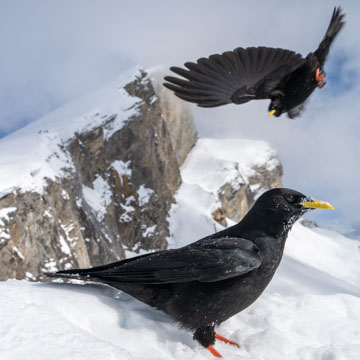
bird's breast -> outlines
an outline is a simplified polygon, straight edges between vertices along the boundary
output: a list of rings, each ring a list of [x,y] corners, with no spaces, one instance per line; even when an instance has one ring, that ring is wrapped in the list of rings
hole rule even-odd
[[[313,70],[313,64],[307,63],[296,71],[295,71],[284,86],[284,92],[286,95],[284,100],[286,104],[286,108],[289,110],[305,102],[305,101],[317,87],[317,83],[315,79],[315,67]]]

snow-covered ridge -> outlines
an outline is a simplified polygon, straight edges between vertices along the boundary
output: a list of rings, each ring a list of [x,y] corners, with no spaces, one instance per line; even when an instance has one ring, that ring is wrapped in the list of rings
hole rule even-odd
[[[214,192],[226,183],[231,183],[236,184],[248,182],[248,178],[256,174],[256,168],[263,167],[270,171],[280,164],[277,153],[268,143],[259,140],[237,139],[207,139],[199,139],[197,145],[189,155],[182,169],[182,178],[185,183],[201,185],[204,189]]]
[[[73,168],[71,157],[63,146],[77,133],[84,133],[104,124],[104,137],[108,138],[115,131],[119,130],[127,120],[137,112],[136,106],[140,99],[129,95],[123,87],[141,75],[141,67],[135,67],[104,88],[65,105],[23,128],[0,140],[0,194],[4,195],[18,189],[40,192],[45,184],[44,178],[54,179],[62,175],[62,168]],[[106,122],[112,123],[107,127]]]

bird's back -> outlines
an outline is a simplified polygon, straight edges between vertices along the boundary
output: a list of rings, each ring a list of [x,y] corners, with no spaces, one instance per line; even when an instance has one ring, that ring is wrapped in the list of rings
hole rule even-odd
[[[257,245],[259,249],[259,253],[263,261],[260,267],[246,274],[232,278],[219,281],[209,282],[193,281],[181,283],[159,284],[139,284],[116,282],[108,284],[131,295],[141,301],[166,313],[186,328],[192,329],[213,324],[219,324],[234,315],[251,305],[263,292],[271,280],[280,262],[283,252],[285,239],[264,237],[257,239]]]

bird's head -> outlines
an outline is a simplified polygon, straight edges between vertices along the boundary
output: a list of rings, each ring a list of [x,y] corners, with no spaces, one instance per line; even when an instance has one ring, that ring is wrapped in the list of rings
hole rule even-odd
[[[285,106],[283,103],[283,102],[282,98],[276,98],[271,101],[271,102],[268,109],[270,117],[271,116],[275,115],[274,116],[278,117],[283,113],[285,112]]]
[[[277,232],[283,230],[287,232],[295,222],[297,220],[305,213],[310,210],[317,209],[334,209],[334,207],[328,203],[324,201],[314,199],[294,190],[285,188],[278,188],[267,191],[258,198],[251,211],[256,213],[258,218],[264,223],[264,227],[268,228],[271,233]]]

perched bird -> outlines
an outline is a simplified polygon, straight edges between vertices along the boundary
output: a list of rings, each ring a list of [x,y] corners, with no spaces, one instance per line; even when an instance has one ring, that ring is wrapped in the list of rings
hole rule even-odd
[[[155,252],[127,259],[107,265],[86,269],[65,270],[48,274],[47,276],[94,281],[110,285],[127,293],[141,301],[166,313],[183,327],[194,331],[194,339],[211,352],[215,357],[222,357],[213,346],[216,339],[237,346],[238,344],[215,333],[215,327],[227,319],[248,307],[259,297],[271,280],[281,260],[288,232],[296,220],[307,211],[311,209],[334,209],[329,203],[312,199],[294,190],[281,188],[267,191],[258,199],[252,208],[238,224],[219,232],[215,233],[182,248]]]
[[[94,281],[110,285],[127,293],[147,304],[165,312],[185,328],[193,330],[195,339],[217,357],[222,357],[213,347],[216,339],[237,346],[236,343],[223,337],[215,332],[215,327],[227,319],[248,307],[259,297],[271,280],[280,262],[289,230],[296,220],[307,211],[311,209],[334,209],[329,203],[310,198],[294,190],[286,189],[274,189],[266,192],[258,199],[252,208],[239,223],[229,228],[206,237],[191,244],[178,249],[160,251],[127,259],[107,265],[86,269],[65,270],[47,274],[49,276]]]
[[[325,75],[323,68],[332,42],[344,24],[344,15],[340,7],[335,7],[329,26],[323,39],[315,52],[311,52],[304,58],[299,54],[292,51],[278,48],[259,47],[241,48],[219,54],[212,55],[207,58],[199,58],[196,63],[188,62],[184,64],[187,69],[176,67],[170,67],[172,71],[186,80],[171,76],[166,76],[164,86],[173,91],[181,99],[195,103],[201,107],[215,107],[231,103],[242,104],[251,100],[270,99],[269,114],[279,117],[282,113],[287,113],[289,118],[296,118],[304,107],[304,102],[317,87],[321,88],[325,86]]]

